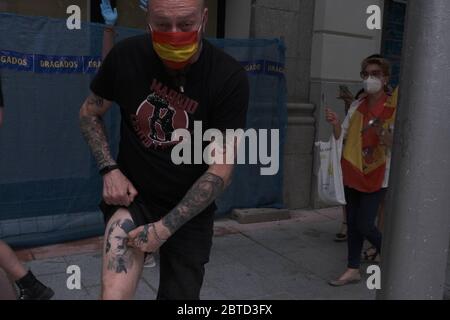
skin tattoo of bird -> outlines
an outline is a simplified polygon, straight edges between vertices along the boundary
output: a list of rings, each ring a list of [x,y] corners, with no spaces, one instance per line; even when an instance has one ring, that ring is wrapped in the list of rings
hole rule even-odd
[[[140,247],[148,242],[148,237],[149,229],[150,225],[148,224],[146,225],[144,225],[144,227],[142,231],[139,234],[137,238],[137,243],[135,244],[139,247]]]

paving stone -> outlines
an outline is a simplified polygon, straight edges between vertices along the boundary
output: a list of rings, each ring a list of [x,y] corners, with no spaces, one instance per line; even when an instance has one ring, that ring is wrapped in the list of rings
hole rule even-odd
[[[39,280],[46,285],[53,289],[55,295],[51,300],[89,300],[89,294],[85,287],[82,286],[80,290],[76,289],[70,291],[67,287],[67,280],[70,275],[63,273],[65,274],[53,274],[49,275],[39,276]]]
[[[81,283],[87,287],[90,287],[101,284],[101,275],[102,261],[102,257],[101,253],[78,255],[70,256],[66,256],[65,259],[68,265],[76,265],[80,267],[81,271]]]
[[[34,275],[39,276],[43,275],[62,274],[60,273],[66,274],[67,269],[68,265],[63,257],[56,258],[41,260],[33,260],[24,264],[32,271]]]

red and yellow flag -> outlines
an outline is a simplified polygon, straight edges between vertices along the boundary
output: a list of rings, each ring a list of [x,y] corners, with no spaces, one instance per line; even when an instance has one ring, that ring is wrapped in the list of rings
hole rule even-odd
[[[398,97],[398,89],[396,89],[391,96],[386,96],[380,100],[378,104],[369,110],[366,99],[362,102],[351,118],[346,140],[341,161],[343,173],[344,185],[362,192],[370,193],[375,192],[381,189],[384,181],[386,166],[386,147],[380,144],[380,139],[376,132],[376,128],[370,125],[371,121],[377,120],[386,131],[394,123]]]

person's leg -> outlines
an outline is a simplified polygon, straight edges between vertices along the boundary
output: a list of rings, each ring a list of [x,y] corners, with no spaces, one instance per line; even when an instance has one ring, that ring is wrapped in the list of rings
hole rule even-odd
[[[108,300],[132,299],[135,293],[138,282],[141,275],[144,258],[144,253],[136,249],[128,247],[127,243],[128,239],[128,233],[137,227],[134,222],[128,210],[123,209],[119,209],[112,217],[107,224],[105,232],[103,256],[102,277],[102,292],[101,299]]]
[[[20,291],[19,300],[49,300],[54,294],[53,290],[47,287],[38,280],[35,277],[31,271],[26,269],[19,260],[14,252],[7,244],[0,240],[0,267],[14,280]]]
[[[377,219],[378,230],[382,233],[383,233],[384,225],[384,220],[385,206],[385,202],[386,194],[387,190],[384,190],[382,197],[380,201],[380,204],[378,212]]]
[[[339,233],[336,234],[335,241],[338,242],[342,242],[347,240],[347,217],[346,208],[344,205],[342,208],[342,219],[341,228],[339,232]]]
[[[386,189],[383,190],[385,190],[381,198],[376,220],[377,220],[377,227],[380,233],[382,234],[384,226],[384,219],[385,199]],[[368,261],[377,261],[378,252],[375,246],[371,245],[370,247],[363,252],[363,260]]]
[[[359,269],[360,265],[360,256],[364,241],[364,236],[360,232],[358,228],[359,217],[361,209],[361,205],[360,192],[356,190],[350,188],[346,188],[346,198],[347,204],[346,208],[347,212],[348,236],[348,268],[355,269]]]
[[[17,294],[14,285],[5,272],[0,267],[0,300],[16,300],[17,298]]]
[[[203,282],[205,271],[204,265],[208,262],[206,261],[199,261],[183,255],[180,255],[179,253],[161,249],[160,252],[160,283],[157,300],[200,300],[200,292]]]
[[[329,284],[333,286],[341,286],[352,283],[359,282],[361,278],[359,271],[360,263],[360,252],[361,252],[364,240],[357,227],[357,219],[360,208],[360,196],[358,191],[345,187],[345,194],[347,205],[346,204],[347,222],[347,235],[348,259],[347,270],[336,280],[329,281]]]
[[[16,281],[22,278],[27,274],[27,270],[25,268],[19,260],[14,252],[7,244],[0,240],[0,267],[15,281]]]
[[[213,228],[213,214],[208,214],[191,221],[177,231],[160,249],[160,282],[157,300],[199,300],[205,272],[205,264],[209,262],[209,257],[212,244]]]
[[[371,193],[361,193],[361,209],[359,213],[358,220],[358,229],[361,234],[373,245],[378,253],[382,252],[381,251],[382,237],[381,233],[376,226],[375,223],[376,218],[384,192],[383,190],[377,192]]]

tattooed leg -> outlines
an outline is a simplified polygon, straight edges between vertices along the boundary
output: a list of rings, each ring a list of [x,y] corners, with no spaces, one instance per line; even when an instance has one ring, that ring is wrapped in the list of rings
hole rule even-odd
[[[128,239],[128,233],[136,227],[128,211],[122,208],[113,216],[107,226],[104,241],[102,288],[102,299],[132,299],[142,270],[144,257],[143,253],[127,245]]]
[[[132,253],[127,244],[128,239],[127,235],[129,231],[133,230],[136,227],[131,219],[118,219],[111,224],[107,232],[105,254],[109,256],[108,264],[107,268],[118,273],[127,273],[128,269],[132,267],[133,260],[130,257]]]

